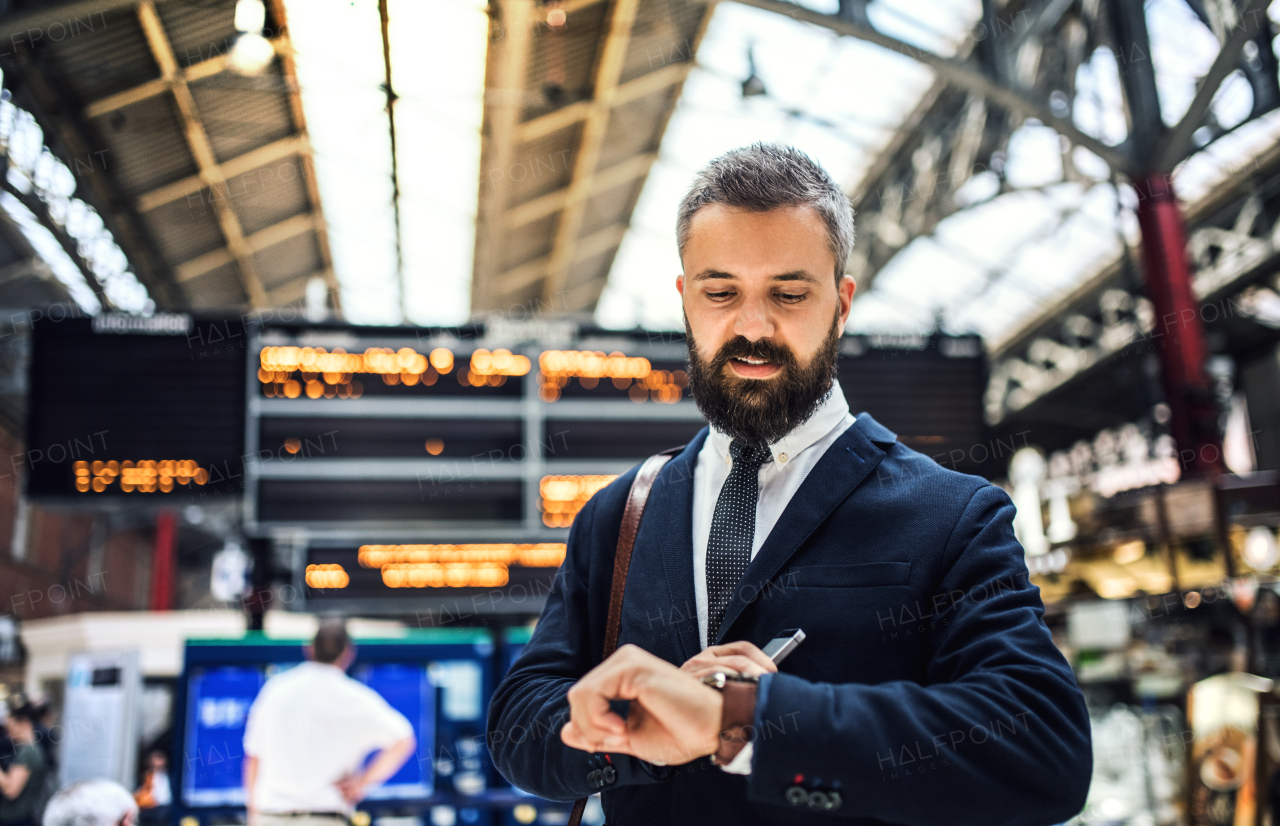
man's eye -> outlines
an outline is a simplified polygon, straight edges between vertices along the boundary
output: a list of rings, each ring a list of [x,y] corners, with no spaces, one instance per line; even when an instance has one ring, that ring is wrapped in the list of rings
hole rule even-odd
[[[709,292],[705,294],[714,301],[722,301],[727,299],[734,294],[732,291],[724,291],[720,292]]]
[[[787,303],[797,303],[805,298],[805,294],[791,294],[781,293],[777,295],[781,300]]]

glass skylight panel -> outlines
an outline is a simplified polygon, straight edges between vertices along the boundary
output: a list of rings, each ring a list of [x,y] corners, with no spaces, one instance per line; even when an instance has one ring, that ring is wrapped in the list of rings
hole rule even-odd
[[[397,323],[403,319],[397,265],[389,120],[386,112],[385,73],[378,0],[287,0],[290,35],[296,54],[296,65],[336,277],[340,285],[344,316],[349,322],[370,324]]]
[[[697,171],[724,152],[759,141],[790,143],[821,162],[843,186],[852,186],[875,154],[892,136],[895,126],[933,80],[932,71],[909,58],[847,38],[838,39],[831,31],[725,1],[717,6],[697,56],[698,66],[690,73],[626,235],[597,308],[596,320],[606,327],[646,326],[679,330],[683,326],[679,298],[672,283],[680,268],[673,231],[677,205]],[[767,94],[744,99],[741,86],[750,73],[749,50]],[[950,21],[948,10],[937,18]]]
[[[0,207],[21,231],[36,254],[50,269],[58,280],[66,289],[82,312],[91,315],[101,312],[102,308],[98,297],[89,286],[80,270],[53,235],[22,202],[8,192],[0,192]]]
[[[1146,17],[1162,118],[1166,124],[1174,125],[1184,116],[1195,94],[1197,81],[1207,73],[1219,50],[1219,43],[1212,33],[1183,0],[1151,0],[1146,7]]]
[[[485,61],[488,38],[488,21],[483,0],[390,0],[389,9],[392,79],[398,98],[395,108],[405,311],[410,322],[422,325],[463,324],[470,316],[470,288],[474,254],[481,157]],[[423,47],[422,33],[428,31],[448,32],[430,47]]]

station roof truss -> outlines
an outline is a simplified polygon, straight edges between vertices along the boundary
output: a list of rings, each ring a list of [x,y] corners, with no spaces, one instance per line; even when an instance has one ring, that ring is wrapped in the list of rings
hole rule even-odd
[[[108,1],[26,4],[0,19],[0,37],[14,49],[4,64],[6,89],[38,118],[49,147],[78,178],[77,195],[98,210],[159,309],[267,309],[300,302],[312,277],[325,279],[332,308],[340,310],[304,115],[295,77],[283,2],[267,0],[266,32],[276,56],[261,74],[245,77],[233,71],[229,54],[238,34],[234,24],[235,0],[192,3],[181,0]]]
[[[501,0],[492,4],[480,201],[472,291],[472,311],[479,315],[520,305],[544,312],[571,313],[592,311],[604,285],[634,208],[715,3],[696,0],[571,0],[547,6],[527,0]],[[565,12],[564,25],[554,28],[546,23],[551,8]]]

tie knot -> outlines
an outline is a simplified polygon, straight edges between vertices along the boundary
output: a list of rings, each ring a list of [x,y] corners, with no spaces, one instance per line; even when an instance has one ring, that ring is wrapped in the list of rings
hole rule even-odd
[[[771,456],[768,447],[754,445],[735,438],[729,446],[729,451],[734,461],[735,465],[741,462],[748,466],[758,468]]]

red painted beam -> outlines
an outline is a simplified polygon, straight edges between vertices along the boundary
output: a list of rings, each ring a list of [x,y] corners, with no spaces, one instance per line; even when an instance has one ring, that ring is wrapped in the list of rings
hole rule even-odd
[[[173,600],[175,565],[177,530],[177,520],[173,511],[162,511],[157,514],[153,546],[150,608],[155,611],[166,611],[173,609]]]
[[[1168,174],[1159,173],[1132,180],[1139,198],[1137,214],[1142,236],[1146,288],[1157,314],[1151,342],[1161,359],[1163,392],[1172,413],[1170,427],[1178,449],[1184,477],[1216,476],[1223,472],[1221,441],[1218,431],[1219,412],[1206,366],[1207,353],[1203,322],[1192,284],[1192,270],[1188,259],[1185,225]]]

